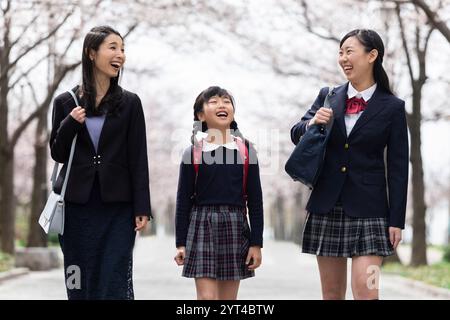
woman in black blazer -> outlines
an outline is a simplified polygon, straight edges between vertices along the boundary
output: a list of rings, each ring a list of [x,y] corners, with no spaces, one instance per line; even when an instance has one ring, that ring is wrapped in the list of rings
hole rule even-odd
[[[323,88],[310,109],[291,130],[291,139],[295,145],[310,126],[326,124],[330,121],[334,121],[327,147],[323,168],[306,207],[308,214],[303,234],[302,252],[316,254],[319,268],[324,299],[345,299],[347,279],[347,258],[352,258],[352,291],[355,299],[378,299],[378,282],[382,257],[392,255],[400,240],[405,221],[408,178],[408,137],[404,102],[393,95],[389,87],[389,80],[382,66],[384,46],[380,37],[374,30],[358,30],[347,33],[340,42],[339,63],[349,82],[334,89],[330,98],[332,110],[321,107],[329,88]]]
[[[65,174],[73,138],[78,134],[73,161],[69,177],[65,196],[66,204],[66,213],[64,235],[59,237],[64,259],[67,293],[69,299],[133,299],[132,266],[132,254],[136,232],[143,229],[151,216],[145,122],[141,102],[138,96],[121,88],[118,84],[120,71],[125,61],[123,38],[118,32],[108,26],[94,27],[84,38],[82,58],[83,85],[73,88],[81,105],[77,106],[68,91],[55,98],[53,109],[53,124],[50,140],[51,157],[64,165],[54,187],[55,192],[60,193]]]

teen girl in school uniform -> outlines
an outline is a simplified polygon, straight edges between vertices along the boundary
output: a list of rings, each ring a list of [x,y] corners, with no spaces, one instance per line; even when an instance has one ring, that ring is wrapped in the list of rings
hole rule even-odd
[[[183,277],[195,278],[198,299],[212,299],[229,300],[236,299],[240,280],[254,276],[254,271],[261,263],[261,250],[263,243],[263,205],[258,163],[255,150],[249,142],[243,138],[234,119],[235,104],[232,95],[227,91],[219,87],[210,87],[199,94],[194,105],[194,128],[191,140],[192,146],[185,150],[180,168],[176,207],[176,242],[177,252],[175,259],[178,265],[183,265]],[[197,139],[197,131],[208,133],[205,139]],[[247,221],[247,207],[251,229]]]
[[[123,38],[118,32],[106,25],[91,29],[84,39],[82,58],[82,85],[71,89],[77,95],[80,105],[76,105],[69,92],[64,93],[55,98],[53,109],[53,123],[50,140],[51,155],[54,160],[64,164],[54,188],[56,193],[60,193],[65,174],[73,138],[77,135],[75,150],[65,196],[66,201],[64,234],[59,238],[63,253],[68,299],[133,299],[132,262],[136,231],[143,229],[151,215],[145,121],[141,102],[138,96],[121,88],[118,84],[120,71],[125,61]]]
[[[291,130],[291,138],[295,145],[310,126],[326,124],[330,121],[334,121],[327,147],[323,168],[306,207],[308,214],[303,235],[302,251],[317,256],[324,299],[345,299],[347,279],[347,257],[352,259],[351,283],[354,299],[378,299],[378,276],[383,257],[392,255],[400,240],[405,221],[408,179],[408,141],[405,103],[391,92],[388,78],[383,68],[384,45],[379,35],[373,30],[357,29],[346,34],[340,42],[339,63],[349,82],[334,89],[330,98],[332,111],[322,107],[328,88],[323,88],[312,106],[302,118]]]

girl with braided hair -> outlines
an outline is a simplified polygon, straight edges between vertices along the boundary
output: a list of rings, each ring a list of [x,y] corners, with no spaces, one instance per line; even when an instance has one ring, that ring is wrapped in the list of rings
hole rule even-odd
[[[194,127],[190,147],[185,150],[180,168],[176,207],[176,241],[177,253],[174,259],[178,265],[183,265],[183,277],[195,278],[198,299],[209,299],[232,300],[237,298],[240,280],[254,276],[254,270],[261,265],[261,256],[263,225],[263,204],[258,162],[255,149],[242,135],[234,118],[235,103],[231,94],[223,88],[213,86],[201,92],[194,103]],[[247,220],[247,207],[249,212],[250,227]],[[206,135],[206,138],[198,138],[199,135]]]

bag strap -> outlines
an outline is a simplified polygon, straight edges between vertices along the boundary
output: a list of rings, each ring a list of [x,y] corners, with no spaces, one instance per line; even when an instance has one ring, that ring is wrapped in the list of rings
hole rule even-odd
[[[72,142],[67,168],[63,184],[60,195],[63,200],[65,195],[69,176],[72,164],[75,148],[77,138],[77,134],[76,134]],[[60,163],[56,162],[55,163],[51,178],[52,183],[52,187],[55,185],[58,169],[59,164]],[[72,90],[67,91],[70,93],[76,104],[77,107],[79,104],[78,100],[76,96]]]
[[[329,97],[330,98],[333,94],[334,96],[334,87],[328,87],[328,91],[327,95],[326,95],[323,103],[323,107],[326,108],[332,109],[331,106]],[[327,130],[327,132],[330,132],[332,128],[334,120],[335,119],[331,119],[326,126],[322,126],[322,128]]]
[[[73,140],[72,143],[70,155],[67,167],[67,169],[63,185],[61,192],[61,198],[64,199],[65,193],[67,186],[69,176],[72,164],[73,156],[74,154],[77,137],[77,135],[76,135]]]
[[[323,107],[328,108],[332,109],[331,108],[331,107],[329,99],[330,96],[334,94],[333,93],[334,87],[329,87],[328,90],[328,92],[326,96],[325,97],[324,104],[323,102]]]

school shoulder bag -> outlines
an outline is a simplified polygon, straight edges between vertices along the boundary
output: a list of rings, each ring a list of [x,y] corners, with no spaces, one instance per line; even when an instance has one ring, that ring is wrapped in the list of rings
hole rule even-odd
[[[299,181],[312,189],[315,185],[322,169],[327,144],[334,120],[332,119],[326,126],[320,125],[311,125],[301,137],[285,165],[285,170],[294,181]],[[331,109],[329,99],[332,94],[333,88],[330,87],[324,101],[323,106]]]
[[[54,233],[63,235],[64,231],[65,213],[65,204],[64,199],[68,180],[71,168],[77,138],[76,134],[72,142],[67,168],[61,192],[61,194],[56,194],[53,190],[56,180],[58,169],[58,162],[55,163],[51,178],[52,184],[52,190],[48,198],[45,206],[40,216],[38,221],[45,233]],[[68,92],[70,93],[75,101],[77,106],[79,105],[78,101],[74,93],[70,89]]]

